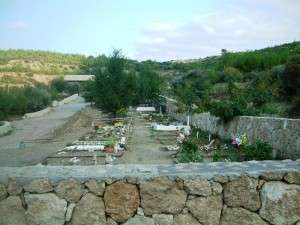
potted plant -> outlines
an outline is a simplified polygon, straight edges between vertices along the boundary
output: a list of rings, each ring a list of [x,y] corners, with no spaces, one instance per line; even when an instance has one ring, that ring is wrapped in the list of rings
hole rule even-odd
[[[114,151],[114,143],[111,139],[111,141],[108,141],[105,146],[104,151],[107,153],[113,153]]]

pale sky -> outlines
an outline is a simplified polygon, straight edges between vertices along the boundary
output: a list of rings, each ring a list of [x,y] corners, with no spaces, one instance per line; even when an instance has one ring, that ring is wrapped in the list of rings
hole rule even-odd
[[[69,53],[79,53],[87,55],[110,54],[113,48],[120,48],[127,57],[139,60],[151,59],[161,61],[176,59],[187,59],[204,57],[219,54],[222,48],[233,51],[256,49],[288,42],[300,40],[300,0],[0,0],[0,49],[14,48],[48,50]]]

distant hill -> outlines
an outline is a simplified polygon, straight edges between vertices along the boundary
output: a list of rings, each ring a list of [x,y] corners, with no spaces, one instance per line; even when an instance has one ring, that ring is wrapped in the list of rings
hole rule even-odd
[[[26,50],[11,50],[0,50],[0,86],[22,86],[26,84],[32,85],[36,82],[38,82],[46,84],[53,79],[65,74],[81,74],[81,66],[86,57],[82,55],[74,54],[66,54],[46,51]]]

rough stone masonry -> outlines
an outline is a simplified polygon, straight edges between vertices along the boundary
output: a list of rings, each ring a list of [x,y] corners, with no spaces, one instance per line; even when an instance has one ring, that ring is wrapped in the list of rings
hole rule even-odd
[[[272,161],[240,163],[211,163],[150,166],[136,165],[57,167],[38,166],[13,168],[4,167],[0,168],[0,225],[112,225],[116,224],[135,225],[272,225],[300,225],[300,161]]]

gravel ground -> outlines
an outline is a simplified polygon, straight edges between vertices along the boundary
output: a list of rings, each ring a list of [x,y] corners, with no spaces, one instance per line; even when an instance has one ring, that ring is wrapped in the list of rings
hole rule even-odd
[[[6,136],[0,137],[0,166],[23,166],[36,164],[49,155],[53,153],[70,141],[75,140],[84,133],[87,132],[88,128],[78,129],[73,129],[75,131],[63,133],[63,129],[58,131],[63,134],[58,136],[57,130],[62,128],[75,114],[87,106],[83,99],[80,97],[75,101],[58,107],[53,111],[41,117],[14,121],[12,123],[14,130],[10,135]],[[20,147],[20,142],[24,142],[25,148]]]
[[[170,152],[159,150],[163,146],[152,134],[151,136],[151,131],[149,127],[147,127],[147,122],[143,119],[135,116],[132,133],[132,135],[129,141],[128,149],[125,153],[121,158],[117,160],[116,164],[172,164],[173,162],[171,155],[174,152]]]

